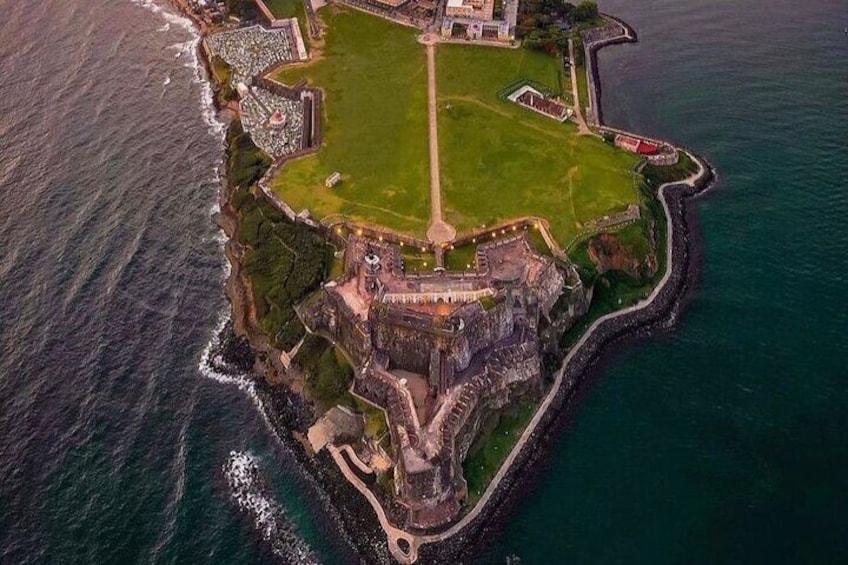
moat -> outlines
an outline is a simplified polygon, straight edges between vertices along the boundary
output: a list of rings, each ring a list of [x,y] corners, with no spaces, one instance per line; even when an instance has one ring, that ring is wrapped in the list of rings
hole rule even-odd
[[[412,562],[469,529],[484,527],[487,508],[507,494],[519,468],[532,462],[535,441],[561,410],[605,344],[667,317],[685,288],[688,258],[684,199],[705,189],[713,177],[710,167],[693,153],[672,143],[603,127],[595,52],[603,46],[637,40],[630,26],[589,6],[563,8],[561,35],[536,47],[527,29],[515,37],[516,21],[526,14],[518,2],[499,7],[504,20],[496,20],[493,5],[448,2],[446,16],[426,3],[305,5],[260,2],[213,5],[182,4],[207,36],[201,48],[215,86],[220,116],[229,121],[227,168],[220,223],[229,237],[226,251],[233,267],[227,287],[235,334],[246,339],[269,397],[296,398],[297,416],[276,415],[279,435],[290,437],[314,467],[333,465],[360,496],[337,497],[335,503],[373,510],[396,561]],[[382,75],[365,83],[356,65],[384,64]],[[390,93],[383,108],[353,93]],[[500,154],[499,160],[468,167],[468,157]],[[507,150],[491,144],[502,136]],[[551,151],[559,143],[570,155]]]

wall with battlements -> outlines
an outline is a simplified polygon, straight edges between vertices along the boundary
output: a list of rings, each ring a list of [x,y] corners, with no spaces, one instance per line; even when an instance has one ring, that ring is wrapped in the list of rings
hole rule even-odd
[[[432,350],[443,351],[454,360],[454,367],[458,372],[466,369],[473,355],[484,348],[509,336],[513,331],[514,322],[512,307],[504,300],[500,300],[487,310],[477,302],[465,305],[446,318],[408,310],[398,306],[385,304],[372,308],[369,320],[373,346],[387,355],[392,369],[402,369],[425,374],[429,372]]]

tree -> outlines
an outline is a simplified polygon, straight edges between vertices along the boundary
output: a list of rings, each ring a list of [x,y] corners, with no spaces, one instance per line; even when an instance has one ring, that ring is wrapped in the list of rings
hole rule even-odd
[[[574,13],[575,21],[579,23],[586,23],[595,20],[599,15],[597,3],[591,0],[585,0],[576,7]]]

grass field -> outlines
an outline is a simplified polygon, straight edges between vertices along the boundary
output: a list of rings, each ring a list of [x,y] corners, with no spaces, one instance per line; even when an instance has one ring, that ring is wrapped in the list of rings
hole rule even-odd
[[[300,18],[302,24],[305,11],[303,0],[264,0],[266,5],[276,18],[281,19],[296,17]]]
[[[318,153],[287,164],[274,182],[274,189],[295,209],[309,208],[318,218],[333,214],[343,214],[356,220],[378,224],[422,236],[429,218],[429,192],[427,118],[426,61],[424,48],[416,42],[416,31],[359,12],[328,6],[318,13],[326,24],[326,43],[315,62],[282,71],[276,78],[287,83],[293,83],[304,77],[325,91],[324,145]],[[333,189],[324,188],[324,180],[335,170],[342,174],[342,183]]]
[[[437,48],[437,69],[442,199],[445,217],[460,231],[524,215],[548,217],[554,235],[563,245],[572,240],[587,221],[639,201],[633,171],[638,159],[589,136],[579,137],[573,124],[560,124],[501,99],[497,94],[518,79],[532,79],[557,92],[570,92],[570,78],[555,58],[538,52],[441,43]],[[429,214],[429,191],[426,66],[425,49],[415,41],[416,31],[352,10],[330,6],[318,13],[326,24],[326,43],[312,63],[282,70],[276,78],[290,84],[304,78],[325,91],[324,145],[318,153],[286,164],[274,182],[274,189],[297,210],[307,208],[320,218],[336,214],[422,236],[427,227]],[[342,174],[342,183],[333,189],[324,188],[324,179],[336,170]]]
[[[589,106],[588,79],[587,70],[583,65],[574,67],[578,88],[578,93],[581,110],[585,119]]]
[[[576,126],[561,124],[528,111],[498,97],[498,92],[513,81],[523,78],[535,80],[556,91],[561,83],[568,85],[568,75],[560,71],[556,58],[522,49],[512,50],[442,43],[437,50],[439,101],[439,130],[442,196],[447,218],[459,231],[522,215],[534,215],[549,218],[553,235],[562,243],[570,241],[587,221],[639,201],[632,171],[639,160],[634,156],[616,149],[593,137],[576,135]]]

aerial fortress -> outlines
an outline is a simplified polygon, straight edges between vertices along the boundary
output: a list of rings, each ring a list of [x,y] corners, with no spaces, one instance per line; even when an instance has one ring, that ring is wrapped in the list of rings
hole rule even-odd
[[[595,52],[603,46],[637,39],[625,23],[598,12],[594,3],[548,5],[536,0],[402,0],[306,0],[179,0],[205,33],[202,49],[214,83],[220,115],[228,120],[228,186],[224,189],[221,224],[231,238],[226,249],[234,268],[228,286],[237,334],[246,336],[267,381],[303,397],[312,409],[308,424],[286,430],[314,460],[332,461],[375,513],[396,561],[414,563],[422,547],[443,542],[476,523],[525,456],[547,417],[574,391],[599,346],[642,318],[655,321],[685,284],[680,265],[686,263],[683,197],[697,192],[708,184],[712,171],[699,157],[672,144],[603,126]],[[540,14],[552,21],[536,28]]]
[[[321,301],[311,307],[308,319],[314,331],[325,330],[350,353],[359,369],[352,390],[386,411],[394,454],[394,478],[404,526],[423,531],[450,523],[459,513],[468,494],[461,467],[488,411],[498,411],[523,396],[536,402],[542,393],[542,359],[538,332],[540,320],[550,321],[551,311],[559,299],[566,303],[571,321],[586,312],[588,301],[575,269],[560,269],[553,260],[535,253],[522,234],[479,245],[476,249],[475,271],[406,275],[398,246],[352,235],[345,252],[345,276],[326,285]]]

